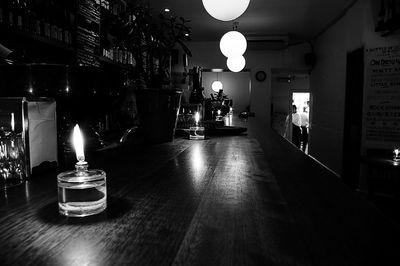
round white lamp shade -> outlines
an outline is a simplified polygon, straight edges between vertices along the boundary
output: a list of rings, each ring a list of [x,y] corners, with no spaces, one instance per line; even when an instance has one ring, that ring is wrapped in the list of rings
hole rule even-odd
[[[230,71],[235,72],[240,72],[244,68],[246,63],[245,58],[241,55],[242,56],[230,57],[227,60],[227,66]]]
[[[204,6],[206,10],[210,15],[216,19],[223,21],[230,21],[235,19],[242,15],[246,10],[249,4],[250,0],[202,0]]]
[[[247,48],[247,43],[246,39],[243,34],[237,31],[229,31],[223,35],[220,41],[220,49],[222,53],[225,57],[234,57],[239,56],[244,54]]]
[[[212,84],[212,89],[214,92],[218,92],[223,89],[223,85],[222,82],[217,80],[218,81],[214,81]]]

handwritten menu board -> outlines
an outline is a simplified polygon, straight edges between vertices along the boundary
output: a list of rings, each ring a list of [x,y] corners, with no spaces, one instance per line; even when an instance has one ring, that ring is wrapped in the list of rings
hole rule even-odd
[[[363,133],[366,147],[371,147],[392,148],[400,143],[400,45],[394,46],[378,47],[366,49],[365,58],[365,84]]]
[[[100,47],[100,0],[78,0],[77,28],[77,63],[82,66],[94,66],[98,67],[100,63],[96,54]]]

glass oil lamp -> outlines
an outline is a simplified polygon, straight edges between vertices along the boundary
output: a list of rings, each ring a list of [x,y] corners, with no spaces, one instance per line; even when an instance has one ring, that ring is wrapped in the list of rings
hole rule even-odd
[[[106,174],[103,170],[88,169],[88,164],[85,160],[83,145],[83,138],[78,125],[75,125],[73,133],[73,142],[78,162],[75,165],[75,170],[61,173],[57,176],[58,186],[58,196],[59,214],[71,217],[83,217],[97,214],[105,210],[107,205],[106,201],[107,197],[106,186]]]
[[[400,161],[400,150],[399,148],[395,148],[393,151],[393,161]]]
[[[204,127],[200,126],[199,127],[200,116],[199,112],[196,112],[195,115],[195,126],[189,128],[189,138],[192,140],[201,140],[205,139],[205,131]]]
[[[217,112],[216,121],[222,121],[221,111],[220,108]]]

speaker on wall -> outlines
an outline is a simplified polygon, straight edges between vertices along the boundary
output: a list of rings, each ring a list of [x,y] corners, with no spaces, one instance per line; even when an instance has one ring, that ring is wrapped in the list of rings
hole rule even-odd
[[[305,65],[306,64],[308,66],[314,66],[316,63],[316,57],[315,53],[308,53],[304,54]]]

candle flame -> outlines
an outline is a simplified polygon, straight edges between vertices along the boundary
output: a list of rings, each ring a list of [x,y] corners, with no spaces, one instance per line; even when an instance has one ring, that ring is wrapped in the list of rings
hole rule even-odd
[[[15,126],[14,113],[11,113],[11,128],[13,132],[15,130]]]
[[[76,155],[78,161],[85,161],[84,150],[83,146],[84,146],[83,142],[83,138],[78,124],[74,127],[73,136],[73,142]]]
[[[396,156],[398,156],[400,152],[400,149],[396,148],[395,150],[394,148],[394,152]]]
[[[199,112],[196,112],[195,115],[195,119],[196,125],[198,123],[200,119],[200,115]]]
[[[221,114],[221,110],[219,110],[217,112],[219,116]]]

